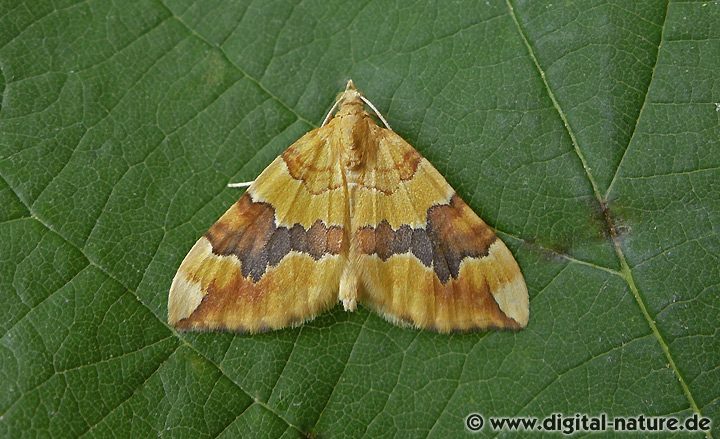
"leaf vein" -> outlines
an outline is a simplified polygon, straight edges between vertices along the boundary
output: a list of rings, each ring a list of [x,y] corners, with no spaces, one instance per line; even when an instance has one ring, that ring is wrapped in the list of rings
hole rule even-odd
[[[247,396],[263,406],[285,423],[302,434],[305,434],[300,428],[291,423],[266,403],[255,398],[238,383],[234,380],[217,364],[204,355],[182,337],[164,321],[158,317],[152,309],[141,300],[136,292],[131,288],[123,283],[109,272],[86,255],[81,248],[74,244],[35,215],[33,215],[33,219],[55,234],[60,238],[68,245],[72,247],[82,254],[90,264],[100,270],[104,275],[113,280],[132,294],[140,305],[150,311],[164,326],[170,330],[181,343],[189,348],[203,359],[211,364],[216,368],[231,382],[242,392]],[[31,209],[26,204],[26,208]],[[14,191],[13,187],[9,187]],[[3,178],[1,174],[0,178]]]
[[[641,119],[649,100],[650,92],[650,88],[654,80],[656,70],[660,56],[660,49],[663,43],[665,27],[666,22],[670,5],[669,1],[666,1],[665,13],[661,27],[661,32],[658,46],[656,50],[656,59],[651,72],[642,106],[639,111],[627,145],[624,150],[604,195],[602,198],[598,197],[598,199],[607,201],[619,174],[623,163],[637,132]]]
[[[263,85],[260,81],[249,74],[237,64],[231,60],[226,51],[221,47],[208,41],[204,36],[200,34],[185,23],[182,18],[175,15],[161,0],[157,0],[159,4],[163,6],[170,13],[175,17],[177,21],[181,24],[194,36],[209,46],[218,50],[222,54],[226,61],[260,89],[267,94],[289,112],[295,115],[298,119],[303,121],[313,127],[319,126],[303,116],[287,104]]]
[[[620,263],[620,273],[628,285],[653,335],[660,346],[673,371],[692,410],[699,415],[702,414],[690,390],[674,360],[668,345],[648,311],[637,287],[630,267],[627,262],[619,240],[612,224],[608,223],[612,235],[611,240]],[[636,129],[650,94],[646,92],[645,101],[639,113],[634,132],[617,168],[614,177],[606,192],[606,196],[601,195],[598,188],[564,112],[557,101],[545,77],[544,73],[529,41],[525,34],[515,13],[511,0],[506,0],[510,16],[514,22],[518,32],[526,47],[529,55],[538,70],[546,90],[566,128],[576,152],[582,163],[587,177],[590,182],[597,201],[601,206],[605,204],[620,167],[635,134]],[[666,4],[666,11],[658,49],[658,57],[663,38],[663,34],[670,4]],[[648,91],[652,82],[655,72],[654,68],[648,86]]]

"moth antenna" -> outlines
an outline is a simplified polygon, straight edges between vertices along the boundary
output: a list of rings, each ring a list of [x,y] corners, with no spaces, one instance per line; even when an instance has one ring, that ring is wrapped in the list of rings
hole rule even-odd
[[[254,181],[248,181],[250,182],[245,182],[231,183],[227,184],[227,187],[232,188],[241,188],[248,187],[254,183]]]
[[[361,100],[372,109],[375,114],[381,121],[386,128],[392,131],[392,129],[386,119],[382,115],[376,107],[366,98],[362,95],[360,95]],[[339,104],[342,100],[342,98],[336,101],[330,109],[326,115],[320,127],[327,125],[332,114],[336,109]],[[351,80],[348,85],[348,89],[352,84]]]
[[[328,122],[332,114],[342,100],[342,97],[335,102],[326,115],[321,125],[321,127],[326,125]]]
[[[392,130],[388,123],[382,115],[372,103],[366,98],[362,95],[360,95],[361,100],[367,105],[371,108],[378,118],[380,119],[387,129]]]
[[[379,118],[386,128],[392,131],[392,129],[389,124],[376,107],[366,98],[360,94],[361,99],[375,114]],[[324,118],[321,127],[326,125],[331,117],[333,113],[343,99],[342,96],[340,99],[336,100]],[[253,182],[252,181],[246,182],[232,183],[228,184],[227,187],[236,188],[241,188],[250,186]],[[346,91],[352,89],[354,90],[355,88],[353,81],[349,80],[346,86]]]

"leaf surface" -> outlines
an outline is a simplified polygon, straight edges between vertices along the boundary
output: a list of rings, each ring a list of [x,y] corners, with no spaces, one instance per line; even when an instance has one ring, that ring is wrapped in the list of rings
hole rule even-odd
[[[720,420],[720,342],[718,336],[720,293],[720,2],[598,1],[559,2],[520,0],[445,3],[249,2],[145,0],[137,1],[0,1],[0,326],[0,433],[4,436],[131,436],[236,437],[258,432],[287,437],[454,436],[464,432],[466,414],[544,417],[553,413],[688,416],[695,413]],[[167,290],[177,267],[192,244],[240,194],[226,183],[251,180],[282,150],[318,123],[350,76],[383,113],[395,130],[422,152],[512,249],[525,275],[531,295],[531,320],[526,331],[443,335],[398,328],[362,308],[352,314],[337,308],[302,327],[254,336],[226,334],[178,334],[166,325]]]

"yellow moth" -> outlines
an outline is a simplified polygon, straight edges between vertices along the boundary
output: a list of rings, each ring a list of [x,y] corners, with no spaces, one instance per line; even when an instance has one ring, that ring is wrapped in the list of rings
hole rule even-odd
[[[440,174],[423,156],[391,129],[381,115],[350,81],[321,127],[311,130],[288,148],[263,171],[234,205],[196,242],[180,266],[171,285],[168,304],[168,323],[182,330],[221,330],[257,332],[301,324],[341,301],[345,309],[352,312],[360,302],[395,323],[442,332],[495,328],[520,329],[527,325],[529,317],[528,293],[523,276],[510,251],[488,226],[472,211]],[[366,106],[374,111],[385,126],[379,126],[367,111]]]

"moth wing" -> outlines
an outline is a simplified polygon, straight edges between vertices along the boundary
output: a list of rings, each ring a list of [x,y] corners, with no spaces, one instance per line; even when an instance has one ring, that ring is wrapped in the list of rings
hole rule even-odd
[[[375,126],[377,142],[376,154],[366,158],[366,169],[354,193],[355,206],[352,225],[353,248],[361,286],[359,301],[373,308],[392,322],[444,332],[492,328],[520,329],[527,325],[529,314],[528,292],[521,272],[513,256],[501,240],[463,201],[435,168],[410,145],[392,131]]]
[[[319,128],[306,134],[269,165],[243,195],[194,245],[180,266],[170,288],[168,304],[168,322],[182,330],[221,330],[257,332],[299,324],[315,316],[336,302],[340,274],[345,258],[342,253],[345,216],[347,201],[338,160],[332,145],[326,141],[326,128]]]

